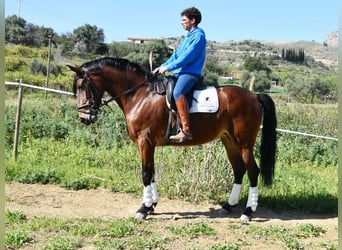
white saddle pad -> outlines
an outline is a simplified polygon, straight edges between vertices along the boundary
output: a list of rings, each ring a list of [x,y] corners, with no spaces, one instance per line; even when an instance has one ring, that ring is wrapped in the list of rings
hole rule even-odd
[[[207,89],[203,90],[195,90],[194,93],[193,97],[192,106],[190,110],[190,113],[199,113],[197,112],[213,113],[217,111],[219,106],[218,98],[216,88],[212,86],[208,86]]]

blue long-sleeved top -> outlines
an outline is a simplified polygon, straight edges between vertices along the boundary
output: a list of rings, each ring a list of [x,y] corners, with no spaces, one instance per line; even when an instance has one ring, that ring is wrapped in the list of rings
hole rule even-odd
[[[202,75],[202,71],[204,66],[206,53],[206,39],[204,31],[201,28],[197,27],[195,29],[188,33],[186,37],[182,40],[178,47],[167,61],[160,66],[166,66],[168,71],[172,71],[176,74],[185,73],[191,73],[195,74]]]

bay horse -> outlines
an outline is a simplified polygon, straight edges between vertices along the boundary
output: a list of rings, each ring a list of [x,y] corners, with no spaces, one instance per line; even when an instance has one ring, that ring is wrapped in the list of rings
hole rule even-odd
[[[110,101],[115,101],[123,112],[129,137],[135,143],[139,150],[141,159],[143,190],[142,206],[136,211],[136,218],[144,219],[154,211],[159,199],[155,178],[154,155],[156,147],[169,145],[165,139],[169,116],[169,108],[166,102],[166,96],[158,94],[149,87],[154,75],[146,70],[140,65],[121,58],[106,57],[84,63],[79,67],[67,65],[74,75],[73,86],[74,93],[77,97],[78,115],[80,121],[88,125],[96,122],[99,109]],[[221,212],[228,214],[234,206],[238,204],[241,190],[243,177],[247,171],[250,184],[247,204],[240,218],[241,221],[249,221],[256,210],[258,203],[258,177],[260,173],[265,186],[271,186],[274,172],[276,145],[276,114],[274,102],[268,94],[256,94],[244,88],[232,85],[215,87],[218,96],[219,108],[215,113],[190,113],[190,128],[193,136],[193,140],[175,144],[171,142],[170,145],[177,146],[191,146],[204,144],[220,138],[224,146],[233,169],[234,181],[228,201],[222,207]],[[260,170],[257,165],[253,151],[257,135],[262,124],[262,129],[260,151]],[[109,101],[102,101],[105,91],[112,97]]]

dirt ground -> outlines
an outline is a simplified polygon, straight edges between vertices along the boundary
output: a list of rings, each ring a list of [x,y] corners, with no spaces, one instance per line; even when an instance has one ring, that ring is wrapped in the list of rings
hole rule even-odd
[[[141,205],[142,199],[127,194],[113,193],[104,189],[74,191],[51,185],[31,185],[16,183],[7,183],[5,186],[6,202],[5,209],[11,211],[21,211],[30,218],[36,216],[43,216],[65,218],[98,218],[105,219],[126,218],[135,216],[136,209]],[[221,207],[211,204],[203,203],[199,204],[195,204],[178,200],[171,200],[161,197],[154,215],[149,216],[155,218],[161,218],[160,223],[178,223],[182,221],[191,222],[199,221],[206,222],[215,222],[218,240],[224,242],[236,237],[235,233],[219,232],[227,229],[227,223],[239,220],[240,214],[243,210],[242,206],[237,206],[229,217],[224,217],[220,216],[218,211]],[[328,231],[321,236],[311,239],[319,242],[329,242],[337,245],[338,233],[338,218],[334,216],[324,216],[284,211],[280,213],[276,213],[259,206],[250,224],[266,226],[270,225],[287,226],[294,226],[300,224],[312,224],[323,228]],[[252,249],[266,249],[270,247],[260,245],[260,248],[249,248]],[[224,238],[220,240],[220,234]]]

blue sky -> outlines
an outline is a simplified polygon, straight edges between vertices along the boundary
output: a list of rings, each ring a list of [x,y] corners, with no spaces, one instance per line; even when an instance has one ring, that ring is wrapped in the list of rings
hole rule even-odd
[[[159,38],[176,37],[187,34],[180,25],[180,13],[183,9],[193,6],[199,8],[202,14],[202,21],[200,25],[205,31],[208,40],[222,42],[231,40],[238,41],[246,39],[277,41],[297,41],[301,40],[323,42],[326,36],[330,33],[338,30],[338,21],[340,5],[338,0],[257,0],[199,0],[195,1],[187,0],[128,0],[124,1],[110,0],[13,0],[5,0],[5,17],[18,14],[18,7],[20,2],[20,16],[28,22],[41,26],[50,27],[59,34],[70,32],[79,27],[86,24],[94,25],[104,30],[106,42],[119,41],[127,41],[127,37],[140,37]]]

